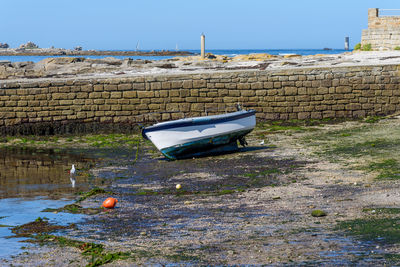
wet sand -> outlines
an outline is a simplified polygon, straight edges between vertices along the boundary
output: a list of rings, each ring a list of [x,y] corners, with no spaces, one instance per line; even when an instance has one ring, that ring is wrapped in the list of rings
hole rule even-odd
[[[364,240],[337,228],[340,223],[372,216],[365,208],[397,208],[400,198],[397,188],[400,183],[395,179],[378,179],[380,169],[370,170],[368,165],[397,156],[400,131],[400,118],[392,117],[371,124],[363,121],[314,126],[281,126],[260,124],[248,138],[249,147],[242,149],[237,153],[177,161],[168,161],[148,143],[141,143],[138,162],[134,163],[135,148],[130,156],[111,162],[96,166],[90,170],[90,174],[112,182],[107,187],[119,201],[116,209],[90,216],[86,222],[78,224],[76,229],[65,230],[60,234],[72,239],[103,244],[108,252],[128,252],[130,257],[110,262],[107,266],[160,265],[333,265],[389,265],[398,263],[387,256],[399,253],[400,241],[388,242],[373,239]],[[32,248],[10,260],[2,261],[3,265],[25,266],[34,265],[62,265],[81,266],[89,263],[91,259],[76,248],[59,246],[50,243],[42,247]],[[80,204],[85,207],[98,207],[108,195],[96,195],[85,200]],[[326,211],[327,217],[313,217],[310,213],[315,209]],[[183,185],[181,190],[174,189],[177,183]]]

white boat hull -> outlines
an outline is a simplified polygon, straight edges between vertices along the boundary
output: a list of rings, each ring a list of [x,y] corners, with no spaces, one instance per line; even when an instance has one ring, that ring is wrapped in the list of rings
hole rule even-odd
[[[230,145],[230,146],[245,135],[252,131],[256,123],[254,110],[242,111],[220,115],[190,118],[160,123],[154,125],[143,130],[143,136],[152,141],[155,146],[168,158],[173,159],[191,156],[193,154],[209,150],[219,146]]]

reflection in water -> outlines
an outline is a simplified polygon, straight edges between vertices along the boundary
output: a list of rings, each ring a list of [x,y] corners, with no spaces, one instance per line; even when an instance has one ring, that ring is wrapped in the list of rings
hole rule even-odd
[[[76,180],[75,177],[72,177],[71,175],[70,179],[72,186],[72,188],[76,188],[75,187]]]
[[[72,186],[72,188],[75,188],[76,179],[75,178],[75,170],[76,172],[75,166],[76,165],[72,164],[72,167],[70,171],[69,170],[70,175],[70,179]]]
[[[76,180],[77,177],[79,181],[79,190],[85,190],[88,188],[89,176],[75,177],[75,172],[69,176],[68,171],[72,163],[77,164],[77,169],[86,169],[93,164],[94,159],[86,158],[80,155],[72,154],[58,154],[51,150],[38,152],[30,150],[11,150],[2,149],[0,152],[0,198],[39,196],[51,196],[55,194],[64,193],[70,194],[76,191],[71,191],[71,185],[75,190]]]

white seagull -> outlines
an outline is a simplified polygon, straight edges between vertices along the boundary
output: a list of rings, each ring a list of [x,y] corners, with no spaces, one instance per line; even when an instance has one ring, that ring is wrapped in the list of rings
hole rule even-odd
[[[71,176],[74,176],[75,174],[75,167],[73,163],[71,170],[69,171]]]

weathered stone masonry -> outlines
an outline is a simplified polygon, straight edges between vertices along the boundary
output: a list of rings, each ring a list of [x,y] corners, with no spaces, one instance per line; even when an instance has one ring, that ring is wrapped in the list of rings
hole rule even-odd
[[[199,115],[220,113],[234,108],[235,103],[240,102],[247,108],[256,109],[258,119],[269,120],[340,118],[350,118],[390,114],[400,110],[399,65],[382,65],[380,66],[366,66],[264,71],[230,71],[196,74],[182,74],[113,78],[60,79],[23,82],[0,81],[0,128],[4,130],[25,125],[84,123],[114,124],[135,123],[154,120],[166,120]]]
[[[362,30],[361,45],[364,46],[370,44],[372,50],[392,50],[400,46],[400,16],[379,16],[379,9],[375,8],[368,9],[368,29]]]

